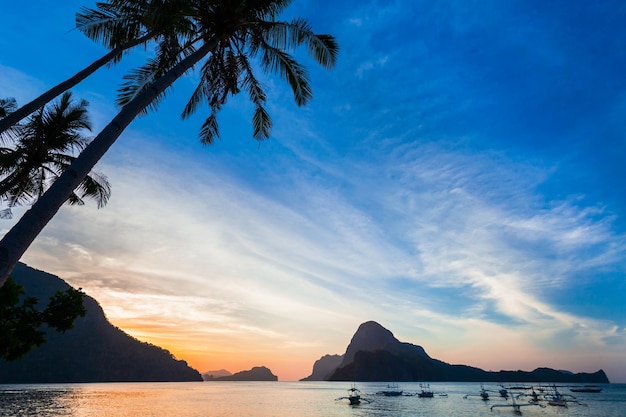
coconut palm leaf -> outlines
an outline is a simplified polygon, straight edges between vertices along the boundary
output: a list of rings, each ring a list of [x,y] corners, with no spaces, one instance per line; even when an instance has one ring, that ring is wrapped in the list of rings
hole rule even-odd
[[[199,134],[200,142],[205,145],[209,145],[214,143],[214,140],[220,136],[219,131],[219,127],[217,119],[217,112],[212,112],[210,116],[206,119],[202,126]]]
[[[300,64],[292,57],[288,54],[276,48],[265,46],[263,57],[261,61],[264,69],[279,75],[288,82],[292,90],[296,104],[300,106],[305,105],[312,97],[312,90],[309,81],[308,74],[305,67]]]
[[[116,6],[108,3],[98,2],[95,9],[85,7],[81,7],[79,11],[76,15],[76,28],[93,41],[100,43],[109,49],[113,49],[121,44],[144,37],[144,43],[153,37],[145,35],[154,33],[149,31],[141,24],[142,20],[142,10],[138,3],[134,7],[126,6]],[[111,62],[116,63],[121,59],[121,54],[114,58]]]

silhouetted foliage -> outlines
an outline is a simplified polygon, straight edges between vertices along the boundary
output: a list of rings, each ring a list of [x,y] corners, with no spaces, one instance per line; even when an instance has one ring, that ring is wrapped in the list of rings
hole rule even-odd
[[[72,328],[77,317],[82,317],[87,313],[83,303],[83,291],[70,288],[63,292],[59,291],[52,296],[46,308],[42,311],[38,311],[37,306],[39,300],[35,297],[21,297],[24,293],[24,288],[9,277],[4,286],[0,287],[0,357],[10,361],[21,358],[34,348],[40,346],[46,342],[46,332],[42,327],[46,326],[60,332],[64,332]]]

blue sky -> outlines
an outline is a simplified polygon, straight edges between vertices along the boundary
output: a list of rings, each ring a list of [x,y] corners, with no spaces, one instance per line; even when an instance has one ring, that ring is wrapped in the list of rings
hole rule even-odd
[[[198,144],[197,135],[206,112],[181,122],[179,116],[197,77],[194,73],[179,80],[159,111],[135,121],[97,167],[111,179],[114,193],[108,207],[63,208],[22,260],[29,265],[56,274],[100,300],[110,320],[136,337],[164,346],[202,371],[223,368],[235,371],[266,364],[283,380],[307,377],[314,360],[327,353],[342,353],[360,322],[376,320],[402,340],[421,345],[436,359],[491,369],[533,369],[540,366],[589,372],[604,368],[612,382],[626,382],[625,325],[626,198],[622,189],[625,175],[626,65],[626,6],[620,2],[460,1],[329,1],[295,0],[283,18],[306,16],[316,31],[335,35],[341,47],[337,68],[329,72],[317,67],[304,53],[297,54],[310,70],[315,99],[307,106],[297,109],[284,82],[272,76],[263,76],[274,126],[271,139],[260,144],[251,138],[252,106],[241,97],[231,99],[219,118],[222,138],[209,148]],[[14,97],[22,104],[105,53],[73,28],[75,11],[91,1],[67,0],[60,5],[39,0],[5,5],[0,33],[0,97]],[[89,102],[95,135],[115,113],[114,95],[124,73],[150,55],[150,51],[135,51],[117,66],[102,70],[72,91]]]

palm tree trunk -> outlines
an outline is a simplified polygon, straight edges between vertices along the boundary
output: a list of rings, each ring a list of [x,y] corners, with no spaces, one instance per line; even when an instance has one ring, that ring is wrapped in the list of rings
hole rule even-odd
[[[119,47],[115,48],[105,55],[71,77],[52,88],[35,99],[0,120],[0,134],[16,124],[21,120],[43,106],[62,93],[70,89],[85,79],[97,70],[110,62],[126,50],[138,45],[146,42],[154,36],[154,33],[148,33],[142,37]]]
[[[214,37],[193,53],[189,55],[127,104],[81,153],[70,166],[32,206],[0,241],[0,286],[2,286],[17,263],[33,241],[57,212],[71,194],[137,115],[144,111],[154,99],[216,47],[217,41]]]

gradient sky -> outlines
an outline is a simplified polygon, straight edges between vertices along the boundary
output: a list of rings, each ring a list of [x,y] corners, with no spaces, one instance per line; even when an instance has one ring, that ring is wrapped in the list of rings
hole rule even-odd
[[[325,354],[343,353],[359,324],[373,319],[393,332],[398,339],[423,346],[433,358],[495,370],[546,367],[582,372],[606,371],[611,382],[626,382],[626,195],[624,191],[626,144],[626,2],[540,1],[295,0],[284,17],[306,16],[317,32],[334,34],[342,48],[337,67],[329,72],[318,67],[305,54],[298,55],[310,70],[315,97],[308,107],[296,108],[285,83],[273,76],[263,77],[274,125],[271,139],[260,144],[252,139],[252,107],[243,97],[231,99],[220,117],[222,139],[207,148],[196,140],[207,110],[182,123],[179,116],[198,75],[191,74],[179,80],[159,111],[134,121],[97,167],[112,181],[113,193],[109,205],[99,211],[94,204],[63,208],[22,259],[28,265],[57,275],[99,300],[111,322],[136,337],[162,346],[200,371],[224,368],[234,372],[265,364],[283,381],[309,376],[314,361]],[[74,12],[91,0],[37,1],[3,3],[0,31],[0,97],[14,97],[22,104],[105,53],[74,28]],[[140,49],[114,68],[103,69],[72,91],[89,101],[95,135],[115,114],[114,96],[123,74],[151,54]],[[6,231],[15,221],[2,220],[0,227]]]

